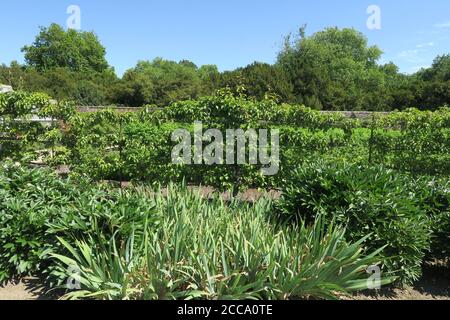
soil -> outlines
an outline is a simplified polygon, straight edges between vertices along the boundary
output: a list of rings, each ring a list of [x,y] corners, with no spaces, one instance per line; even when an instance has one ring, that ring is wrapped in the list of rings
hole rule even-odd
[[[383,289],[378,292],[364,292],[358,293],[350,297],[343,297],[342,300],[450,300],[450,271],[447,267],[432,265],[424,266],[424,276],[413,286],[408,286],[402,289],[394,288],[387,288]],[[42,284],[42,281],[37,278],[26,278],[19,282],[9,283],[4,286],[0,286],[0,300],[54,300],[58,299],[54,295],[46,294],[46,290]]]
[[[42,285],[42,281],[38,278],[34,277],[28,277],[18,281],[14,281],[0,286],[0,301],[7,300],[49,300],[56,299],[55,297],[49,294],[46,294],[47,289]]]
[[[350,299],[357,300],[450,300],[450,269],[447,267],[439,263],[435,263],[423,266],[423,275],[421,279],[412,286],[407,286],[401,289],[397,288],[389,288],[383,289],[378,292],[365,292],[356,294]]]
[[[252,188],[242,192],[237,195],[237,199],[248,202],[255,202],[263,197],[267,197],[276,200],[280,198],[282,194],[281,191],[275,190],[264,191],[262,190]],[[203,186],[198,186],[190,185],[186,187],[191,191],[200,193],[201,196],[206,199],[210,199],[213,198],[216,191],[213,187]],[[111,185],[117,187],[128,188],[132,188],[140,185],[131,182],[127,181],[120,182],[107,180],[104,180],[99,182],[100,184]],[[219,193],[220,197],[225,201],[229,201],[232,197],[232,193],[228,191],[228,192]],[[167,188],[161,188],[161,192],[163,196],[167,196],[168,190]],[[152,188],[148,188],[149,192],[153,193]]]

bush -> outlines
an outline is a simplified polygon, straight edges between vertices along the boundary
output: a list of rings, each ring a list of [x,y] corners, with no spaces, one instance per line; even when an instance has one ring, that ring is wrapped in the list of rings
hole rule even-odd
[[[50,253],[62,253],[67,252],[56,238],[61,235],[70,241],[78,240],[95,235],[98,239],[109,240],[114,234],[119,241],[129,237],[132,231],[142,235],[145,223],[149,224],[156,222],[152,204],[140,191],[131,193],[105,189],[90,186],[88,181],[82,181],[60,180],[51,170],[31,169],[6,162],[0,169],[0,282],[13,278],[40,273],[50,273],[54,268]]]
[[[46,223],[57,216],[61,207],[74,200],[76,196],[75,190],[69,185],[52,177],[48,171],[32,170],[27,170],[20,166],[7,163],[0,166],[0,282],[16,277],[27,275],[44,270],[48,265],[45,258],[57,244],[56,238],[48,237]]]
[[[422,261],[430,246],[430,222],[423,208],[420,197],[415,193],[411,178],[380,166],[366,167],[353,165],[317,162],[298,168],[293,174],[285,187],[283,196],[277,206],[277,211],[286,219],[302,219],[306,221],[313,221],[318,214],[328,213],[328,219],[333,219],[347,226],[347,239],[351,241],[371,233],[365,244],[369,250],[386,246],[382,253],[385,259],[384,270],[398,275],[402,283],[410,283],[420,278]]]
[[[426,257],[430,260],[437,259],[450,261],[450,181],[447,179],[433,179],[426,177],[421,177],[414,181],[415,192],[422,209],[430,219],[432,231],[431,246],[431,250]]]
[[[39,93],[28,93],[19,91],[17,92],[0,93],[0,159],[11,158],[16,159],[20,159],[36,157],[35,151],[45,148],[54,148],[59,140],[60,129],[57,126],[58,121],[67,121],[75,112],[74,104],[64,101],[58,102],[53,102],[49,96]],[[50,118],[56,121],[49,126],[37,121],[30,121],[31,116],[37,116],[46,118]]]

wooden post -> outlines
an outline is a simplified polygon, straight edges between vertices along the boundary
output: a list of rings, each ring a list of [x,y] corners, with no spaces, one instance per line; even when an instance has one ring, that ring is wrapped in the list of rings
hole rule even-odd
[[[123,135],[123,128],[122,117],[119,113],[119,123],[120,127],[119,136],[119,155],[120,163],[119,174],[120,184],[120,188],[123,189],[123,146],[124,142]]]
[[[368,159],[369,165],[372,165],[373,155],[373,148],[375,125],[375,113],[373,113],[372,116],[371,130],[371,134],[369,142],[369,161]]]

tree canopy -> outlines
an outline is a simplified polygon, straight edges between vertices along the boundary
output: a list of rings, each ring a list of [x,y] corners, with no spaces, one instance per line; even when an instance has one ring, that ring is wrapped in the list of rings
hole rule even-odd
[[[277,63],[287,74],[292,85],[296,102],[303,103],[310,101],[316,101],[317,105],[311,107],[322,108],[329,110],[341,110],[345,109],[358,110],[366,108],[377,109],[384,109],[383,101],[378,101],[377,96],[371,93],[382,91],[385,84],[385,74],[382,68],[377,67],[377,62],[383,52],[376,46],[368,47],[367,40],[363,34],[353,29],[328,28],[307,38],[303,29],[296,35],[287,37],[285,45],[278,58]]]
[[[77,31],[73,29],[65,30],[60,26],[56,24],[51,24],[48,28],[42,27],[34,42],[29,46],[24,46],[22,49],[25,55],[25,59],[28,65],[34,67],[40,71],[47,71],[56,68],[66,68],[71,71],[100,72],[107,70],[109,66],[105,56],[107,51],[101,44],[96,35],[92,32]]]
[[[120,104],[137,107],[146,104],[153,104],[163,107],[180,100],[191,99],[213,94],[217,89],[227,88],[237,94],[245,94],[259,100],[274,96],[280,102],[303,104],[314,109],[335,110],[390,110],[414,107],[433,110],[450,103],[450,54],[445,54],[437,57],[430,68],[423,69],[412,75],[402,74],[394,63],[379,64],[383,52],[376,46],[370,46],[366,37],[355,29],[328,28],[307,36],[305,27],[300,28],[298,33],[287,36],[274,64],[256,62],[232,71],[219,72],[217,65],[198,66],[190,60],[173,61],[157,58],[151,61],[139,61],[136,66],[126,71],[122,78],[118,78],[107,62],[105,48],[94,32],[67,30],[56,24],[41,28],[33,43],[23,47],[25,65],[14,62],[0,66],[0,82],[24,90],[45,92],[59,100],[71,99],[82,105]]]
[[[139,61],[136,66],[125,73],[120,84],[116,88],[115,92],[117,101],[134,106],[140,106],[146,104],[153,104],[161,106],[165,106],[173,102],[181,100],[194,99],[203,94],[210,94],[214,86],[210,83],[217,77],[218,73],[217,67],[213,66],[204,66],[199,69],[193,62],[185,60],[179,62],[169,61],[161,58],[157,58],[152,61]]]

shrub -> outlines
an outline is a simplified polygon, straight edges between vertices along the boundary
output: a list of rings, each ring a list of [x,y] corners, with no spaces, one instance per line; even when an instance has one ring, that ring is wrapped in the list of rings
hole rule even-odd
[[[45,148],[54,149],[59,142],[60,131],[57,126],[60,122],[68,120],[75,112],[74,106],[71,102],[62,101],[58,103],[53,101],[46,94],[17,91],[17,92],[0,93],[0,159],[11,158],[18,160],[28,159],[36,159],[35,151]],[[48,126],[36,121],[29,120],[33,116],[38,116],[52,119],[52,125]]]
[[[424,177],[414,180],[415,193],[422,209],[427,215],[430,220],[432,230],[431,249],[427,256],[428,259],[440,259],[450,261],[450,181],[446,179],[439,179]]]
[[[413,192],[412,181],[409,177],[384,168],[380,166],[368,167],[352,165],[321,162],[315,162],[297,169],[293,174],[285,187],[283,196],[277,206],[277,210],[284,218],[293,219],[302,219],[306,221],[313,221],[318,214],[328,213],[328,219],[334,219],[348,228],[347,239],[353,241],[371,233],[365,244],[369,250],[386,246],[382,253],[385,260],[383,268],[389,272],[395,272],[403,283],[410,283],[418,279],[421,275],[421,265],[424,257],[430,246],[430,222],[422,207],[421,199]]]
[[[152,209],[154,205],[143,195],[143,191],[127,192],[92,187],[88,181],[81,180],[77,181],[61,180],[50,170],[33,169],[7,163],[0,168],[0,282],[13,278],[39,273],[50,273],[53,266],[49,254],[54,253],[63,253],[66,251],[56,238],[62,235],[71,242],[95,234],[98,239],[109,240],[114,234],[119,241],[129,238],[132,231],[142,235],[145,223],[154,223],[156,218]]]
[[[71,186],[52,177],[48,171],[35,170],[27,170],[22,167],[7,162],[0,167],[0,282],[9,279],[41,271],[47,267],[45,256],[57,245],[56,238],[48,237],[46,223],[56,217],[61,207],[73,200],[76,194]]]

